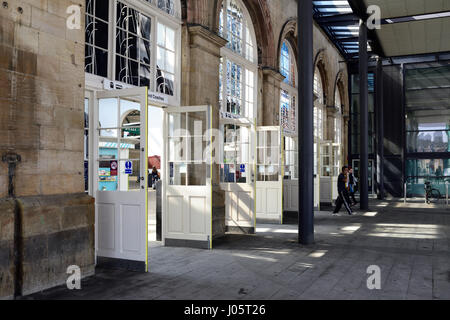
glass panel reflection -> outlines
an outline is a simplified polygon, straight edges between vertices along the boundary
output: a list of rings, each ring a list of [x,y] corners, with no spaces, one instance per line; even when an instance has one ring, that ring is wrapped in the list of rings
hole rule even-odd
[[[118,113],[118,99],[114,98],[109,99],[99,99],[99,128],[118,128],[118,121],[117,117]]]

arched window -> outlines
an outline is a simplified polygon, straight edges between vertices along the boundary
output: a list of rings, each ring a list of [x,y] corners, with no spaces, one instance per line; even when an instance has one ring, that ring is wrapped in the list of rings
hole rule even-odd
[[[314,79],[314,86],[313,91],[314,89],[314,95],[316,96],[317,100],[320,104],[323,104],[324,102],[324,92],[323,88],[322,77],[320,71],[318,67],[315,68]]]
[[[316,100],[314,104],[314,136],[318,142],[322,141],[324,138],[323,130],[324,114],[324,91],[322,79],[322,76],[318,67],[316,67],[314,75],[314,85],[313,89]]]
[[[292,86],[292,87],[296,87],[296,76],[297,72],[294,55],[290,45],[287,41],[283,41],[281,49],[280,60],[280,73],[285,77],[284,82]]]
[[[280,124],[285,134],[295,134],[297,130],[296,126],[297,92],[296,85],[297,71],[294,54],[290,45],[287,41],[283,41],[280,54],[280,73],[286,78],[281,85],[280,100]]]
[[[219,84],[220,88],[219,100],[221,105],[222,117],[229,118],[238,118],[240,117],[252,119],[256,118],[256,97],[257,75],[256,52],[255,48],[256,38],[249,15],[244,6],[239,0],[223,0],[219,23],[221,35],[228,40],[228,44],[221,51],[220,76],[220,80]]]
[[[342,104],[342,100],[341,93],[339,85],[337,85],[335,91],[335,108],[336,110],[334,118],[334,133],[333,156],[334,162],[333,169],[333,175],[338,176],[341,169],[341,162],[343,161],[342,157],[343,151],[342,145],[343,137],[343,123]]]
[[[253,124],[257,116],[257,72],[258,68],[257,61],[256,38],[252,23],[248,12],[241,0],[223,0],[219,18],[219,34],[228,41],[227,45],[221,49],[221,57],[219,71],[220,76],[219,85],[219,100],[221,112],[221,127],[224,133],[224,139],[222,147],[223,161],[221,168],[221,183],[250,183],[250,156],[252,139],[250,134],[252,127],[247,124]]]
[[[334,125],[334,129],[335,143],[340,144],[342,143],[342,111],[341,113],[342,104],[341,95],[338,87],[336,87],[335,94],[335,104],[336,112]]]
[[[245,7],[240,0],[222,0],[222,7],[219,18],[219,34],[227,40],[228,40],[226,47],[235,53],[241,55],[251,62],[254,63],[257,59],[255,47],[255,36],[248,12],[247,12]]]

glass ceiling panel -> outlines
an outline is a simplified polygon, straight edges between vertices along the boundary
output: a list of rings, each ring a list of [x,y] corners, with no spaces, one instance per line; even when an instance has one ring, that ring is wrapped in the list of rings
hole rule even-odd
[[[322,0],[320,1],[313,1],[314,11],[314,17],[318,23],[328,36],[333,43],[337,46],[343,56],[347,59],[356,58],[358,51],[358,41],[349,41],[345,38],[351,38],[358,37],[359,33],[359,18],[354,14],[348,0]],[[369,44],[368,48],[369,52],[372,50]]]

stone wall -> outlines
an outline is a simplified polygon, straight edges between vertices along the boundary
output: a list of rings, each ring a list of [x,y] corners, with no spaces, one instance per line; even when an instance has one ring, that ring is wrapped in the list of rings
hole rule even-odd
[[[67,196],[59,195],[44,197],[27,197],[18,199],[22,219],[23,273],[23,284],[22,291],[23,295],[66,283],[67,277],[67,268],[72,265],[80,266],[82,277],[93,275],[95,262],[94,249],[94,230],[95,218],[94,199],[84,194]]]
[[[12,298],[14,294],[14,258],[13,254],[14,246],[14,220],[15,200],[0,199],[0,299],[5,299]]]
[[[83,164],[84,78],[84,34],[83,27],[79,30],[70,30],[66,28],[66,9],[70,4],[85,5],[83,0],[69,1],[54,0],[38,1],[28,1],[9,0],[7,8],[0,7],[0,134],[2,138],[0,142],[0,153],[10,150],[22,155],[22,162],[17,170],[16,189],[17,196],[47,195],[84,192]],[[7,169],[3,163],[0,168],[0,199],[6,196],[5,184]]]
[[[23,293],[29,293],[63,283],[67,277],[65,273],[68,266],[74,264],[84,268],[87,274],[92,271],[94,263],[94,209],[93,199],[84,194],[83,142],[84,128],[84,0],[5,0],[0,7],[0,136],[0,156],[6,152],[14,152],[21,155],[22,161],[16,168],[15,189],[22,221]],[[12,200],[0,200],[1,229],[0,261],[0,297],[11,297],[11,281],[14,269],[11,269],[11,254],[13,246],[11,231],[15,221],[8,208]],[[81,6],[81,24],[79,29],[70,30],[65,25],[69,15],[65,12],[70,5]],[[0,199],[7,198],[7,184],[8,166],[0,162]]]

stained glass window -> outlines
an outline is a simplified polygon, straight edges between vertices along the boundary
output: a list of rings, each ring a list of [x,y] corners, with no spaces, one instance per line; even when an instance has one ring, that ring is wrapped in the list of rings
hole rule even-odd
[[[334,128],[335,142],[339,144],[341,144],[342,140],[342,123],[341,102],[341,98],[340,93],[338,88],[336,88],[335,95],[335,101],[336,113],[334,123]]]
[[[251,26],[245,18],[245,15],[239,1],[237,0],[223,0],[222,7],[219,18],[219,34],[227,40],[228,40],[226,47],[236,53],[243,56],[249,61],[254,62],[255,60],[255,45],[253,39]]]
[[[324,139],[324,134],[323,130],[324,124],[324,105],[323,107],[324,99],[324,91],[323,87],[322,78],[319,70],[316,66],[314,77],[314,86],[313,88],[315,97],[317,98],[316,102],[314,105],[314,135],[316,139],[320,141]]]
[[[287,41],[283,41],[280,54],[280,72],[285,78],[282,84],[280,103],[280,124],[285,134],[295,134],[297,129],[296,126],[296,104],[297,90],[295,87],[296,76],[297,72],[295,64],[295,59],[291,47]]]
[[[297,72],[295,64],[295,60],[291,49],[289,44],[285,41],[283,41],[280,57],[280,73],[285,77],[284,82],[294,87],[296,86],[296,74]]]
[[[223,117],[231,118],[240,117],[252,117],[255,104],[256,70],[252,70],[246,66],[249,62],[253,64],[255,51],[254,46],[254,36],[252,31],[247,24],[246,14],[244,13],[243,8],[238,0],[224,0],[222,4],[222,9],[219,18],[219,33],[228,40],[228,44],[222,51],[222,56],[219,71],[220,76],[219,85],[219,99]]]

